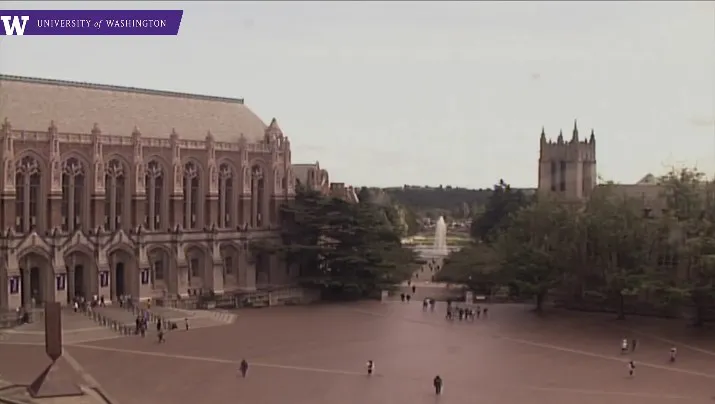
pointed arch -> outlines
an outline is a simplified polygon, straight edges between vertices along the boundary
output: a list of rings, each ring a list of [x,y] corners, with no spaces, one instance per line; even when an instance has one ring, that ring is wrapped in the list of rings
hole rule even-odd
[[[73,151],[62,155],[61,166],[62,170],[61,181],[62,196],[61,203],[61,226],[64,231],[72,233],[77,229],[83,228],[83,224],[87,223],[89,218],[89,201],[90,195],[88,191],[88,182],[90,166],[84,157]]]
[[[238,188],[238,172],[233,164],[226,159],[221,159],[218,165],[218,195],[219,199],[218,214],[218,228],[231,228],[235,226],[237,214]]]
[[[169,167],[161,157],[156,155],[151,155],[147,160],[145,172],[146,177],[145,182],[146,203],[145,210],[146,213],[145,226],[148,230],[153,231],[164,228],[169,227],[167,218],[168,202]]]
[[[156,281],[166,282],[172,267],[174,267],[175,258],[173,253],[165,244],[151,244],[147,246],[147,257],[149,261],[151,270],[152,284],[157,285]]]
[[[43,184],[48,176],[47,162],[37,153],[31,150],[26,150],[18,155],[14,165],[15,187],[16,194],[15,201],[15,230],[19,233],[27,234],[36,228],[39,224],[46,205],[46,189]]]
[[[183,203],[184,213],[184,229],[198,229],[203,221],[204,201],[203,195],[205,195],[206,174],[202,166],[199,161],[190,157],[182,160],[183,191],[184,197]]]
[[[123,223],[129,223],[130,211],[131,194],[129,191],[129,187],[131,175],[130,166],[127,161],[122,156],[112,155],[105,161],[104,172],[106,188],[104,206],[104,229],[111,232],[121,229]]]

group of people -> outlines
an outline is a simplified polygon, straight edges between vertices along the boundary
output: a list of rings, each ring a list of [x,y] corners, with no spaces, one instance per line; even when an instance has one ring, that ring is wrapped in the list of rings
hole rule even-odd
[[[476,306],[476,308],[468,307],[453,307],[451,301],[447,301],[447,305],[446,320],[454,320],[455,318],[459,320],[469,320],[473,321],[475,318],[478,319],[482,317],[487,319],[488,313],[488,308],[486,307]]]
[[[634,352],[638,344],[638,340],[634,338],[630,342],[630,346],[628,338],[623,338],[621,344],[621,354],[626,354],[630,352]],[[672,346],[669,351],[669,362],[674,363],[676,359],[677,353],[677,347]],[[634,360],[629,360],[627,367],[629,376],[634,376],[636,366]]]

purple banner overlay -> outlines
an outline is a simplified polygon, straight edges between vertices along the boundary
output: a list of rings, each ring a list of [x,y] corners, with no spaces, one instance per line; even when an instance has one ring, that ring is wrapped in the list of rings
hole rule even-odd
[[[178,35],[183,14],[183,10],[24,10],[0,10],[0,36],[47,35]]]

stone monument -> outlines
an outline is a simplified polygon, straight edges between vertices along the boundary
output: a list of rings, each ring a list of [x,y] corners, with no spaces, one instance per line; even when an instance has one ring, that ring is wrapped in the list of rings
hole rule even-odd
[[[31,384],[27,389],[31,397],[36,398],[64,397],[69,396],[80,396],[84,394],[82,390],[79,386],[72,382],[59,376],[57,370],[57,362],[62,356],[63,351],[62,342],[62,327],[61,306],[57,301],[52,303],[45,303],[45,346],[46,352],[51,361],[47,367]]]

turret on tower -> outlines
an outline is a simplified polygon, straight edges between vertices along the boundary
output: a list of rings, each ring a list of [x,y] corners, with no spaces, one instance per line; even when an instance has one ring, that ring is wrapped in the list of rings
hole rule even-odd
[[[597,176],[596,169],[595,135],[592,129],[589,140],[579,140],[578,125],[575,119],[572,135],[571,142],[564,142],[563,132],[559,131],[556,141],[551,141],[547,137],[543,127],[541,132],[540,141],[539,174],[538,188],[539,192],[552,193],[569,200],[581,200],[589,198],[596,185]]]

